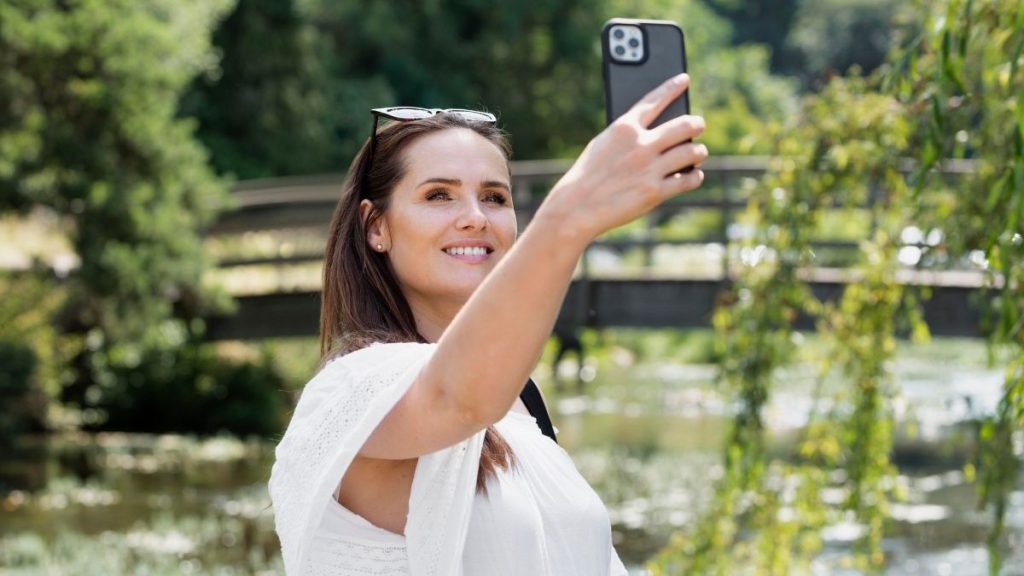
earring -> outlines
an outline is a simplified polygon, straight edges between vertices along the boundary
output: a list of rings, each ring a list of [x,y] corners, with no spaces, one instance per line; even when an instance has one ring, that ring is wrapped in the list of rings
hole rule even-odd
[[[381,252],[385,250],[384,249],[383,245],[378,243],[376,246],[377,251]]]

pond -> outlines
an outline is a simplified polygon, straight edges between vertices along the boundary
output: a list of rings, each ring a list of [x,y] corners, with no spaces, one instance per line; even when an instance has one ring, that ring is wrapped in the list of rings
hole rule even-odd
[[[272,458],[272,443],[228,437],[199,439],[176,436],[85,434],[46,439],[26,438],[0,462],[0,567],[5,574],[280,574],[282,570],[265,484]],[[635,574],[675,531],[690,527],[711,497],[714,479],[721,474],[720,446],[727,429],[730,404],[716,388],[714,366],[638,353],[613,341],[583,362],[584,394],[578,394],[571,380],[561,390],[554,385],[556,374],[542,364],[535,375],[548,396],[561,442],[609,507],[617,549]],[[969,421],[996,405],[1002,371],[986,367],[981,343],[953,340],[903,348],[892,368],[900,391],[897,411],[900,421],[894,458],[909,497],[893,505],[885,546],[888,574],[987,574],[985,539],[991,522],[989,512],[977,510],[975,490],[961,471],[970,446]],[[815,370],[798,365],[779,375],[781,383],[765,413],[773,449],[782,454],[809,415]],[[825,549],[812,566],[815,574],[857,573],[841,568],[860,527],[844,523],[824,530]],[[1007,517],[1008,547],[1006,574],[1024,574],[1024,483],[1018,483]],[[560,366],[561,379],[573,380],[577,367],[571,359]]]

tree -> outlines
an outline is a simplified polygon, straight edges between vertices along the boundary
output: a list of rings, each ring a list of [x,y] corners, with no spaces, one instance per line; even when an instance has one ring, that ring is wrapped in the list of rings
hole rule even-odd
[[[798,0],[706,0],[707,4],[715,13],[732,23],[733,31],[730,43],[736,45],[752,43],[768,46],[771,56],[771,71],[784,74],[797,74],[802,64],[801,55],[793,50],[788,41],[789,36],[794,27],[798,12],[802,3]]]
[[[175,307],[185,316],[196,315],[205,301],[199,278],[205,263],[197,231],[226,203],[226,183],[210,171],[205,150],[194,140],[194,122],[176,117],[178,98],[193,75],[217,65],[209,43],[209,30],[229,6],[229,0],[181,2],[170,0],[12,0],[0,4],[0,210],[25,212],[33,208],[49,210],[62,218],[80,262],[63,284],[69,296],[60,321],[65,332],[85,335],[79,357],[79,383],[84,391],[98,374],[96,354],[120,344],[132,358],[131,350],[161,342]]]
[[[824,85],[831,76],[847,74],[854,66],[866,74],[874,71],[886,62],[887,55],[899,45],[893,44],[900,21],[907,18],[908,3],[885,0],[819,0],[802,3],[796,15],[794,25],[788,39],[789,50],[801,61],[800,74],[806,85],[815,88]]]
[[[603,14],[590,3],[578,0],[489,3],[461,0],[436,3],[408,2],[385,3],[360,0],[337,2],[311,0],[307,14],[322,36],[322,49],[336,79],[337,105],[347,111],[338,135],[360,145],[367,135],[370,107],[403,104],[437,107],[487,108],[499,114],[503,125],[510,130],[518,158],[562,155],[583,145],[602,123],[602,101],[596,42]]]
[[[195,79],[183,98],[180,114],[198,120],[197,137],[209,148],[212,163],[217,172],[243,179],[336,171],[343,168],[334,132],[339,117],[347,111],[330,97],[332,81],[316,48],[316,31],[290,0],[241,0],[230,15],[216,28],[212,42],[222,56],[219,67],[209,69]]]
[[[694,112],[707,115],[712,130],[704,139],[718,153],[766,151],[765,124],[784,117],[794,109],[793,84],[770,76],[767,70],[768,53],[761,47],[730,48],[728,24],[694,1],[506,2],[499,5],[462,0],[433,3],[305,0],[297,3],[242,0],[213,36],[223,56],[222,72],[197,78],[185,99],[181,112],[199,119],[199,136],[211,150],[217,170],[244,178],[342,170],[368,135],[370,107],[402,104],[438,107],[486,108],[498,113],[502,126],[511,133],[517,158],[561,157],[575,154],[604,124],[598,33],[603,22],[611,16],[674,18],[686,29],[695,89]]]

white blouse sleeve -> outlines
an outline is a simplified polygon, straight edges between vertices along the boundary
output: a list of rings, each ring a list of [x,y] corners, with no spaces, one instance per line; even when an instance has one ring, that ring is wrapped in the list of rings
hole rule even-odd
[[[409,510],[405,533],[412,574],[461,575],[463,554],[476,490],[476,483],[485,430],[481,430],[466,440],[431,454],[421,456],[417,464],[410,495]]]
[[[613,546],[612,547],[610,560],[609,573],[610,576],[628,576],[628,572]]]
[[[287,429],[275,452],[276,460],[272,468],[269,489],[286,572],[299,575],[304,567],[313,533],[321,521],[334,489],[365,442],[410,386],[437,346],[432,344],[401,343],[373,345],[330,362],[306,385]],[[410,509],[410,522],[420,523],[440,520],[453,524],[433,527],[444,537],[439,542],[450,542],[449,538],[459,535],[459,523],[464,521],[461,515],[447,512],[447,507],[457,505],[461,496],[459,489],[472,466],[474,478],[482,440],[471,439],[420,460],[426,460],[424,480],[434,478],[419,491],[439,495],[431,510]],[[428,563],[412,574],[440,574]],[[413,538],[407,538],[410,549],[424,549],[425,545]],[[416,538],[442,538],[429,532]]]

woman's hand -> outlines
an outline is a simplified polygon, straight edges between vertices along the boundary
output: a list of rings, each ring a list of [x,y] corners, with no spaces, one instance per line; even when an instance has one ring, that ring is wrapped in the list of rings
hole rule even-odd
[[[666,107],[689,87],[689,78],[685,73],[670,79],[648,94],[591,141],[577,160],[548,196],[538,212],[538,216],[547,216],[573,238],[586,244],[602,233],[637,218],[672,196],[695,189],[703,182],[704,175],[698,166],[709,156],[705,145],[688,142],[704,131],[703,117],[688,115],[678,117],[652,129],[647,128]],[[696,167],[686,174],[678,172],[689,165]]]

